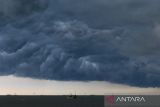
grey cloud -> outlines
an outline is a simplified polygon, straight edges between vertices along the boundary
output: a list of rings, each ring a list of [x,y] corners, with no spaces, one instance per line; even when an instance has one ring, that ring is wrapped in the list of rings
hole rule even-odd
[[[10,17],[21,14],[21,15],[28,14],[34,11],[35,10],[37,10],[41,9],[41,10],[46,8],[48,3],[47,2],[46,0],[13,0],[15,1],[11,0],[0,0],[0,14],[5,16]]]
[[[71,15],[77,18],[78,19],[85,21],[85,23],[95,27],[107,28],[120,26],[124,26],[124,25],[128,26],[140,24],[141,25],[145,25],[152,24],[154,21],[158,21],[159,23],[159,19],[158,18],[160,17],[158,13],[159,9],[160,9],[158,4],[159,4],[160,1],[156,0],[151,0],[153,1],[147,0],[102,0],[83,0],[79,1],[75,0],[57,0],[60,1],[54,4],[58,6],[53,6],[57,9],[58,13],[62,12],[62,14],[66,14],[70,16]]]
[[[0,23],[0,75],[7,75],[14,74],[12,75],[45,79],[68,80],[81,80],[85,81],[92,80],[102,80],[131,85],[146,87],[152,86],[155,87],[160,87],[160,61],[158,60],[160,57],[160,51],[158,50],[160,45],[159,30],[159,16],[158,11],[160,10],[158,5],[159,1],[157,0],[150,1],[150,0],[96,0],[83,0],[79,1],[71,0],[46,0],[45,4],[45,8],[43,8],[44,0],[35,0],[38,2],[28,1],[24,7],[18,6],[15,14],[7,10],[7,13],[10,17],[4,15],[5,19],[1,20],[5,20],[2,25]],[[27,1],[23,0],[19,1],[18,0],[11,5],[18,5]],[[5,12],[2,8],[4,5],[0,8],[0,12]],[[38,7],[38,9],[32,8],[34,7]],[[30,10],[27,10],[29,5]],[[20,7],[22,12],[19,12]]]

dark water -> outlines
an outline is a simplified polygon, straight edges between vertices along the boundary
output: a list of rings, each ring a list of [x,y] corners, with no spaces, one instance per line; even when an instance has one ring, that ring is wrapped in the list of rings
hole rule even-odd
[[[3,107],[104,107],[104,97],[102,96],[78,96],[75,98],[70,98],[67,96],[0,96],[0,106]]]

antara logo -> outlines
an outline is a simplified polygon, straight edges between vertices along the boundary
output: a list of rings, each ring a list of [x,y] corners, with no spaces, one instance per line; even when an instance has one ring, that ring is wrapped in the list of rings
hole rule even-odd
[[[116,102],[146,102],[145,98],[143,97],[117,97]]]
[[[108,103],[113,104],[115,104],[115,96],[107,96],[105,99]]]
[[[109,103],[110,104],[123,103],[137,103],[146,102],[145,98],[143,97],[133,97],[125,96],[127,97],[122,96],[124,97],[120,97],[116,96],[118,97],[114,96],[106,96],[105,99],[105,101]]]

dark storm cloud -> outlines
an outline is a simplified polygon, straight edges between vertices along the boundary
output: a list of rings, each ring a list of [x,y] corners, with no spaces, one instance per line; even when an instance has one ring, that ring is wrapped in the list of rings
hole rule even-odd
[[[56,0],[59,2],[56,2],[54,7],[55,7],[58,12],[57,13],[63,12],[61,13],[68,15],[72,17],[76,17],[76,18],[84,21],[88,24],[95,27],[100,27],[104,28],[109,27],[122,26],[126,25],[127,26],[135,25],[139,24],[144,25],[149,24],[153,24],[153,22],[158,21],[159,23],[159,19],[158,19],[160,16],[158,13],[160,8],[159,5],[160,1],[158,0],[151,0],[153,1],[147,0]],[[57,5],[58,3],[58,7]]]
[[[160,9],[158,5],[160,1],[156,0],[78,0],[37,0],[33,1],[21,0],[17,0],[14,2],[11,0],[0,0],[1,4],[0,5],[1,20],[0,25],[0,75],[8,75],[13,74],[19,76],[25,76],[37,78],[63,80],[102,80],[138,86],[143,86],[150,87],[148,86],[159,87],[160,85],[160,50],[159,52],[160,44],[160,26],[159,22],[160,17],[159,12]]]

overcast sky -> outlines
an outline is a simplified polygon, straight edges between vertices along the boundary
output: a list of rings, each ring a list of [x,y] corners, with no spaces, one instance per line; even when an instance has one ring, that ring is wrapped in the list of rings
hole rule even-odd
[[[11,76],[4,76],[0,77],[0,95],[72,95],[96,95],[138,95],[160,95],[160,88],[143,88],[127,86],[128,85],[114,84],[109,82],[101,81],[84,82],[78,81],[68,81],[70,82],[64,81],[45,80],[34,79],[28,78],[23,78]]]
[[[160,0],[13,0],[0,0],[0,75],[4,75],[6,76],[11,75],[23,77],[27,77],[41,79],[72,81],[105,81],[139,87],[160,87],[160,35],[160,15],[159,13],[160,9]]]

